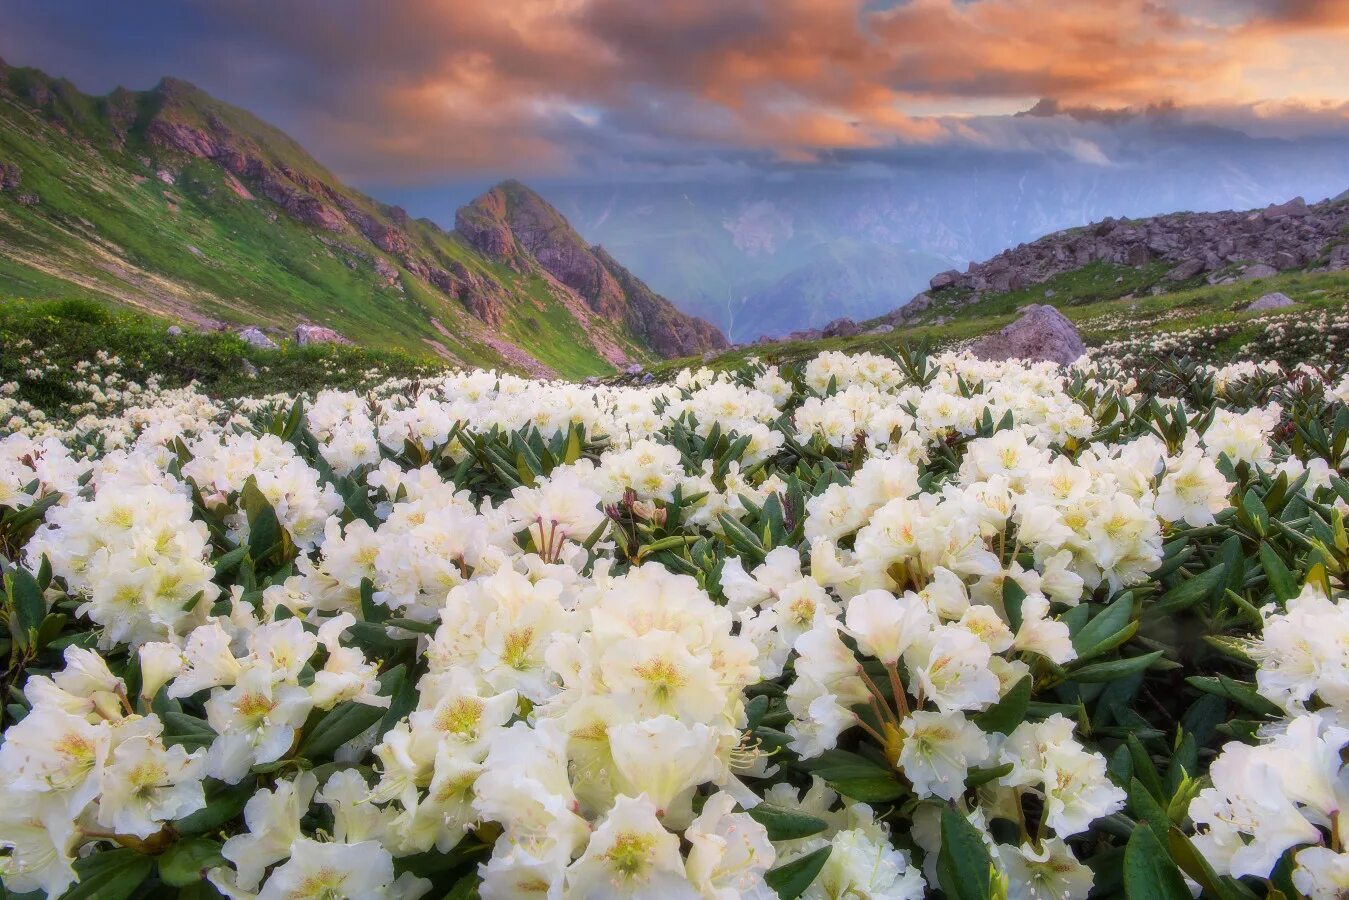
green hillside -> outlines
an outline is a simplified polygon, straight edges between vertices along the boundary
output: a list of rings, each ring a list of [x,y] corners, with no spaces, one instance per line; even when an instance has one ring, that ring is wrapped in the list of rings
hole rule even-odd
[[[0,299],[72,298],[114,301],[209,330],[258,325],[278,339],[299,322],[323,325],[360,344],[466,365],[503,367],[539,375],[583,376],[654,358],[652,346],[624,320],[577,314],[577,298],[531,258],[508,266],[486,258],[460,237],[349,189],[283,132],[181,81],[166,79],[150,91],[87,96],[68,82],[0,63],[0,268]]]

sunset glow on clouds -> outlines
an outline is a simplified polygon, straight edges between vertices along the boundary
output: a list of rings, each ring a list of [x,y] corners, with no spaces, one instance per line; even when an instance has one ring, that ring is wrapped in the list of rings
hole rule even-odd
[[[147,86],[164,73],[182,76],[291,130],[340,172],[405,181],[492,170],[563,172],[602,159],[756,152],[803,163],[840,149],[990,140],[992,121],[1051,97],[1063,107],[1176,107],[1176,114],[1256,130],[1349,128],[1349,0],[666,0],[451,0],[377,3],[358,0],[316,0],[111,4],[0,0],[0,56],[69,76],[87,90]]]

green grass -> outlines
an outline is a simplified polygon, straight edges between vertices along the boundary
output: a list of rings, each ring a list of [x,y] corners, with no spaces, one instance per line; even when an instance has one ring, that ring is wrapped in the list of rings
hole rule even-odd
[[[434,371],[424,360],[403,353],[334,345],[297,346],[288,342],[275,351],[251,347],[232,333],[187,331],[176,337],[168,333],[169,320],[130,311],[105,302],[72,299],[57,301],[0,301],[0,382],[18,382],[17,399],[29,402],[51,417],[64,418],[69,407],[89,399],[72,387],[78,379],[76,364],[95,360],[99,350],[122,359],[118,370],[143,384],[156,373],[163,387],[176,388],[195,382],[204,393],[217,398],[256,396],[278,392],[309,392],[326,388],[355,389],[368,383],[367,372],[376,371],[379,378],[408,377]],[[55,369],[35,379],[25,373],[38,349]],[[248,375],[246,362],[256,368],[256,375]]]

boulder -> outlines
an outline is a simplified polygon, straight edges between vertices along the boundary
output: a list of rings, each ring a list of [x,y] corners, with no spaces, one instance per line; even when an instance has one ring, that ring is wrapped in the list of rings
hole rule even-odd
[[[930,289],[937,290],[954,284],[960,279],[961,275],[957,270],[948,270],[935,275],[930,280]]]
[[[624,370],[627,375],[635,375],[642,374],[644,370],[643,364],[638,363],[633,363]]]
[[[1271,266],[1263,264],[1256,264],[1246,268],[1240,275],[1241,280],[1247,281],[1270,277],[1274,276],[1278,274],[1278,270]]]
[[[21,170],[16,163],[12,163],[0,162],[0,190],[7,191],[16,191],[21,185],[22,180],[21,175]]]
[[[1297,268],[1302,262],[1296,254],[1286,251],[1278,251],[1273,255],[1272,260],[1273,266],[1279,270],[1287,270]]]
[[[845,317],[830,321],[822,330],[822,336],[826,338],[841,337],[850,337],[859,334],[862,329],[852,320]]]
[[[183,335],[183,329],[177,325],[170,325],[167,329],[168,336],[173,337],[177,337]]]
[[[334,330],[326,327],[306,324],[300,324],[294,330],[294,339],[298,345],[303,346],[319,343],[329,343],[349,344],[353,343]]]
[[[1199,274],[1205,270],[1205,260],[1196,258],[1191,258],[1181,263],[1166,274],[1166,278],[1176,281],[1182,281],[1187,280]]]
[[[277,349],[277,344],[261,330],[255,326],[249,326],[239,331],[238,336],[251,346],[262,349]]]
[[[911,299],[908,303],[901,307],[896,312],[892,317],[896,316],[901,319],[907,319],[915,316],[929,308],[932,302],[932,298],[927,293],[919,293]]]
[[[1265,209],[1262,214],[1265,219],[1270,220],[1292,217],[1308,216],[1311,212],[1304,198],[1299,196],[1283,204],[1272,204]]]
[[[1085,348],[1077,331],[1070,321],[1052,306],[1034,304],[1026,307],[1019,318],[999,331],[976,342],[970,349],[978,359],[993,361],[1016,359],[1032,361],[1051,361],[1064,365],[1071,364],[1085,353]]]
[[[894,325],[883,323],[868,330],[866,333],[870,335],[885,334],[891,333],[895,330]]]
[[[1271,292],[1262,296],[1245,307],[1246,311],[1257,311],[1277,309],[1293,306],[1297,302],[1280,292]]]
[[[1141,267],[1146,265],[1151,259],[1151,255],[1145,245],[1141,244],[1133,244],[1127,250],[1125,256],[1125,263],[1130,266],[1135,267]]]

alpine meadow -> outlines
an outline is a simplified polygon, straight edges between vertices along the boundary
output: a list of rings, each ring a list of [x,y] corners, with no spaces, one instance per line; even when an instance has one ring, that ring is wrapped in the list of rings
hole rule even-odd
[[[1349,896],[1349,315],[1349,14],[1334,2],[1143,0],[743,0],[576,0],[98,4],[0,0],[0,235],[0,900],[620,900],[1340,900]]]

